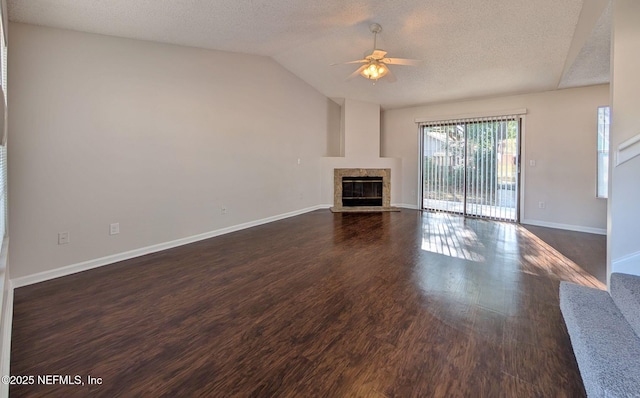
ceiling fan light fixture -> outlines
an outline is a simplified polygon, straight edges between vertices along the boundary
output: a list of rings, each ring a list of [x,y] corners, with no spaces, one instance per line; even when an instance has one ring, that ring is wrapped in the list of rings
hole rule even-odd
[[[373,60],[359,73],[364,77],[371,80],[377,80],[385,76],[388,72],[387,67],[383,64],[374,60]]]

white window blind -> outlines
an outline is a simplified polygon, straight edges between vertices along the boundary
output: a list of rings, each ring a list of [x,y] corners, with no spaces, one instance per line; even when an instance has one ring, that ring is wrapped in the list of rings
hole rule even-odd
[[[497,220],[517,221],[518,198],[519,136],[519,115],[479,117],[438,121],[425,121],[420,123],[422,134],[423,209],[441,211]]]
[[[610,109],[608,106],[598,107],[598,133],[597,154],[597,197],[602,198],[608,198],[608,182],[609,160],[609,139],[610,117]]]

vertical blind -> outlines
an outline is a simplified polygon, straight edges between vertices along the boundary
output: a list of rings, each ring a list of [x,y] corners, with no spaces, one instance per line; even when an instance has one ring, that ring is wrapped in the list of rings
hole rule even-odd
[[[3,125],[0,127],[2,134],[0,138],[0,236],[2,236],[2,243],[4,243],[4,238],[7,232],[7,216],[8,212],[7,199],[7,152],[6,137],[7,119],[6,106],[2,106],[0,112],[4,112],[2,119]],[[0,80],[3,96],[0,100],[7,105],[7,50],[6,35],[3,16],[0,13],[0,73]]]
[[[422,135],[423,193],[423,209],[448,212],[498,220],[517,221],[519,129],[519,115],[504,116],[425,122],[420,123]]]
[[[597,197],[602,198],[608,198],[608,181],[609,159],[609,145],[610,123],[610,107],[605,106],[603,107],[598,107],[598,129],[597,156],[598,160],[597,165]]]

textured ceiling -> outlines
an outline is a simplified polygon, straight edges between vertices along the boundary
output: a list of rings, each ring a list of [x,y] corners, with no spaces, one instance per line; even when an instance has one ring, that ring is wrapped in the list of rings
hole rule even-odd
[[[562,88],[607,83],[610,81],[611,37],[612,7],[609,2],[600,14],[595,24],[591,28],[585,41],[571,65],[567,67],[558,87]]]
[[[477,97],[557,89],[560,82],[565,87],[603,82],[603,75],[608,82],[608,70],[592,66],[590,60],[601,55],[608,31],[607,20],[599,21],[573,62],[565,66],[584,0],[460,0],[407,0],[403,1],[381,0],[215,0],[8,0],[9,18],[13,21],[166,43],[269,56],[328,97],[355,99],[378,103],[388,108]],[[373,47],[373,37],[368,27],[371,22],[379,22],[384,28],[378,39],[378,48],[388,51],[388,56],[424,60],[418,67],[391,66],[398,82],[388,83],[383,79],[375,85],[360,77],[344,80],[358,65],[328,65],[360,58]]]

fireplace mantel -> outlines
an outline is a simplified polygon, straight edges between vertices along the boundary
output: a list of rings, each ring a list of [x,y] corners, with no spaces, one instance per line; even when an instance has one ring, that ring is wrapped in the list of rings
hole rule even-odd
[[[333,212],[369,212],[392,211],[400,211],[399,208],[391,206],[391,169],[349,168],[336,168],[334,171],[334,205],[330,210]],[[343,206],[343,177],[382,177],[382,206]]]

